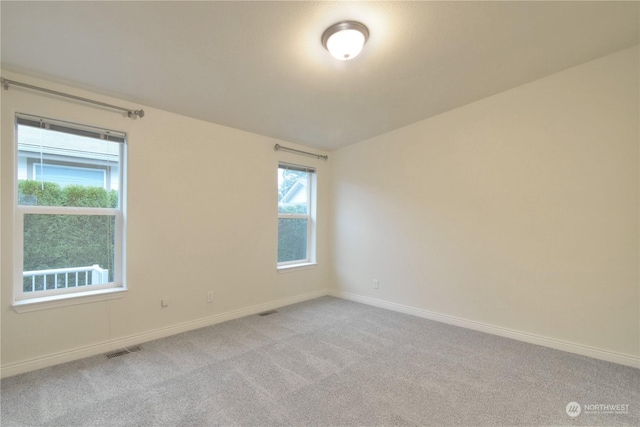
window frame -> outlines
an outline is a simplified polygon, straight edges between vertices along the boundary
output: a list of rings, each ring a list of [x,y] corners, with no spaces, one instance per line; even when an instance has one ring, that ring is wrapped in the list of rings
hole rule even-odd
[[[14,125],[14,172],[13,176],[14,206],[14,279],[13,308],[19,312],[36,310],[107,299],[120,298],[126,289],[125,277],[126,193],[127,144],[126,133],[106,130],[100,128],[20,113],[16,113]],[[18,177],[19,173],[19,135],[18,126],[25,123],[18,123],[24,117],[41,120],[41,123],[52,123],[51,130],[71,134],[75,133],[66,130],[77,130],[77,135],[88,136],[87,132],[92,130],[95,134],[106,135],[113,134],[119,136],[112,143],[118,143],[118,202],[116,208],[19,205]],[[23,286],[24,268],[24,217],[29,214],[110,216],[114,218],[114,248],[113,281],[104,284],[44,290],[35,292],[24,292]]]
[[[278,164],[278,169],[285,169],[294,170],[307,173],[307,214],[283,213],[279,213],[278,203],[275,204],[278,211],[278,224],[280,219],[307,219],[306,259],[278,262],[276,257],[278,270],[283,270],[307,266],[315,264],[315,248],[316,220],[315,216],[316,208],[316,187],[317,173],[315,168],[281,161]],[[279,233],[276,234],[278,238],[275,242],[279,242]],[[278,252],[278,243],[276,246],[276,256]]]

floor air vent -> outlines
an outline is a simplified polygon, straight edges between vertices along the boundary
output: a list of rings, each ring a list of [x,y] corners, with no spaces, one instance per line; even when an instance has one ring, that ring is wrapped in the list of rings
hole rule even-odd
[[[261,312],[263,313],[258,313],[258,316],[265,316],[277,313],[279,313],[275,310],[268,310],[270,311]]]
[[[133,346],[135,347],[128,347],[112,352],[106,354],[106,357],[109,359],[117,357],[134,352],[140,351],[142,347],[138,346]]]

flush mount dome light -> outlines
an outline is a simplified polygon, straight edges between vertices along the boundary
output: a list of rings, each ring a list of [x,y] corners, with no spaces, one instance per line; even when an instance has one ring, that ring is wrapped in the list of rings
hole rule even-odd
[[[322,44],[336,59],[345,61],[355,58],[361,51],[369,35],[367,27],[359,22],[351,21],[344,21],[333,25],[326,30],[322,36]]]

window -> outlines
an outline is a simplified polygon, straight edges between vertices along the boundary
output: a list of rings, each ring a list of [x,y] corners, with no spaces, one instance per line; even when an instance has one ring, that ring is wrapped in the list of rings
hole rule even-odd
[[[21,114],[16,114],[17,175],[16,220],[16,281],[15,302],[52,297],[87,295],[114,288],[123,288],[123,244],[124,228],[123,207],[125,134]]]
[[[280,163],[278,170],[278,267],[284,267],[312,263],[314,250],[314,223],[313,206],[315,169],[308,167],[284,163]]]

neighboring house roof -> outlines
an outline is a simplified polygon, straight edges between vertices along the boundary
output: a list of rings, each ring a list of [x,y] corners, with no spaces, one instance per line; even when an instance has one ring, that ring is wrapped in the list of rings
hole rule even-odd
[[[19,126],[20,139],[20,143],[18,147],[19,155],[31,156],[43,154],[98,160],[112,162],[117,162],[119,155],[119,147],[117,143],[108,143],[99,139],[86,137],[59,132],[51,131],[44,131],[45,133],[40,129],[27,126]]]

